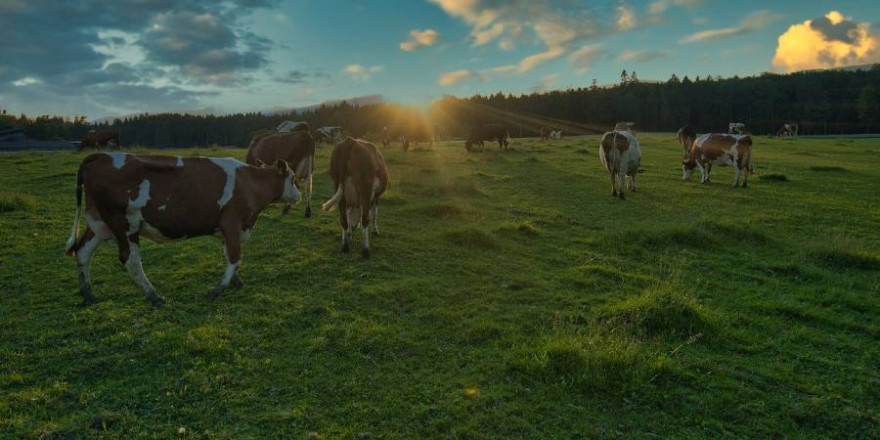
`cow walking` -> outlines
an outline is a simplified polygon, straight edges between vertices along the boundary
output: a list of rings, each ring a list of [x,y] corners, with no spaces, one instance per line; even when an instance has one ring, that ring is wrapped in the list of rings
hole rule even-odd
[[[154,241],[161,242],[210,235],[222,237],[227,264],[226,271],[217,286],[210,292],[209,297],[214,298],[231,285],[237,287],[243,286],[237,272],[242,260],[241,246],[248,238],[260,212],[271,203],[281,200],[295,204],[302,197],[295,183],[295,175],[285,162],[279,161],[271,168],[252,167],[231,158],[191,158],[113,153],[96,153],[85,158],[79,168],[76,180],[76,215],[66,247],[66,252],[74,257],[78,265],[80,293],[87,305],[95,301],[92,291],[89,267],[91,257],[100,244],[115,239],[118,249],[120,262],[125,266],[136,283],[155,306],[161,306],[164,302],[144,273],[141,260],[139,239],[142,235]],[[77,239],[80,220],[83,210],[87,224],[85,233]],[[83,190],[86,198],[84,211],[82,204]]]
[[[630,177],[629,188],[632,192],[637,192],[636,177],[640,169],[641,152],[638,139],[631,132],[627,131],[615,131],[604,133],[600,143],[600,161],[609,174],[612,191],[612,196],[625,200],[625,190],[626,176]]]
[[[372,143],[363,140],[348,138],[333,149],[330,165],[330,175],[333,181],[335,193],[322,207],[324,211],[331,211],[338,205],[342,230],[342,252],[349,252],[353,228],[360,225],[363,234],[362,249],[363,258],[370,258],[369,240],[370,230],[378,235],[378,203],[388,184],[388,168],[383,156]]]
[[[747,187],[749,176],[753,170],[752,161],[752,138],[748,135],[714,134],[704,134],[694,141],[689,155],[683,162],[683,180],[689,180],[692,175],[694,168],[699,168],[701,175],[700,182],[704,184],[710,181],[711,165],[730,166],[734,167],[734,176],[733,187],[737,187],[739,183],[739,175],[743,174],[742,187]]]
[[[472,129],[465,144],[465,150],[472,151],[472,146],[479,145],[481,152],[484,148],[484,142],[489,141],[498,140],[500,150],[505,150],[509,148],[509,133],[506,127],[500,124],[483,124]]]
[[[304,187],[306,207],[305,212],[305,218],[311,218],[311,198],[313,190],[313,177],[316,142],[310,133],[308,124],[303,121],[295,131],[280,133],[271,133],[255,136],[252,140],[245,160],[249,165],[260,166],[266,164],[272,164],[279,160],[283,160],[292,166],[297,176],[297,184],[300,188]],[[285,214],[290,208],[290,203],[284,209]]]
[[[798,124],[792,123],[785,123],[780,129],[777,133],[777,137],[797,137],[799,128]]]

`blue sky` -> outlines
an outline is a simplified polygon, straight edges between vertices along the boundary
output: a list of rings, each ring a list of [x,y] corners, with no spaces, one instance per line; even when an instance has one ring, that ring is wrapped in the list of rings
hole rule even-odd
[[[216,112],[253,111],[302,106],[336,99],[378,94],[388,101],[424,106],[445,93],[461,96],[499,91],[517,93],[588,85],[594,77],[602,84],[618,81],[621,70],[636,71],[642,80],[667,79],[673,72],[681,76],[735,76],[880,62],[880,10],[873,2],[858,0],[817,1],[623,0],[386,0],[225,0],[142,0],[57,2],[49,0],[0,0],[0,107],[15,113],[86,114],[92,118],[141,112],[211,109]]]

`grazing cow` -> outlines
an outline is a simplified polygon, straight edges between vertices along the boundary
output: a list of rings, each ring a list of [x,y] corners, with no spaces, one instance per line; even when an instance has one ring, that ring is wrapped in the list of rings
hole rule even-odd
[[[689,154],[694,141],[697,137],[697,133],[690,125],[686,125],[678,130],[677,134],[679,143],[683,146],[683,158],[686,158]]]
[[[383,131],[382,140],[383,146],[388,147],[392,142],[399,141],[406,152],[411,145],[417,145],[422,142],[432,144],[435,142],[435,133],[440,130],[436,126],[424,125],[416,125],[414,126],[399,126],[383,127]]]
[[[340,127],[336,126],[324,126],[326,127],[321,127],[315,130],[314,136],[315,140],[319,143],[323,142],[330,143],[336,143],[340,142],[345,139],[345,134],[344,130]]]
[[[120,262],[126,267],[136,283],[156,307],[164,303],[144,273],[141,260],[139,239],[141,235],[159,242],[209,235],[222,236],[228,266],[220,282],[208,296],[213,298],[220,294],[231,284],[236,287],[243,285],[237,274],[241,261],[241,245],[247,240],[260,212],[271,203],[281,200],[294,203],[302,197],[295,183],[295,175],[285,162],[279,161],[271,168],[252,167],[231,158],[191,158],[113,153],[96,153],[84,158],[78,170],[76,184],[76,215],[66,247],[67,254],[74,256],[78,266],[80,291],[86,304],[94,302],[89,271],[89,260],[102,241],[116,240]],[[82,204],[83,188],[85,192],[85,218],[88,224],[84,235],[77,240]]]
[[[777,137],[797,137],[799,128],[797,123],[785,123],[780,129],[777,133]]]
[[[632,122],[619,122],[615,124],[613,131],[628,131],[634,134],[637,132],[638,128],[636,123]]]
[[[540,137],[542,141],[550,141],[551,131],[549,128],[545,127],[541,127],[540,132]]]
[[[710,179],[711,165],[734,166],[734,179],[733,186],[737,188],[741,172],[743,176],[742,187],[747,187],[748,179],[753,169],[752,164],[752,138],[748,135],[722,134],[705,134],[700,136],[694,141],[689,155],[683,162],[683,179],[688,180],[692,175],[694,168],[699,168],[701,172],[701,183],[706,184]]]
[[[94,148],[99,147],[122,147],[120,132],[113,130],[90,130],[84,137],[79,145],[78,152],[90,147]]]
[[[300,131],[304,130],[309,131],[310,127],[308,123],[303,121],[284,121],[277,127],[276,131],[282,133]]]
[[[600,161],[608,172],[612,189],[612,196],[618,196],[621,200],[625,200],[625,189],[626,177],[630,176],[629,189],[633,192],[637,192],[636,179],[640,167],[641,153],[638,139],[631,132],[627,131],[615,131],[604,133],[600,143]],[[619,184],[615,188],[615,180]]]
[[[306,204],[305,213],[306,218],[311,218],[311,199],[313,187],[313,174],[315,157],[316,142],[310,133],[308,124],[304,122],[305,128],[298,128],[294,131],[282,133],[270,133],[255,136],[251,141],[246,158],[247,164],[257,166],[274,163],[279,160],[283,160],[292,166],[296,174],[298,187],[305,185],[304,191]],[[287,204],[284,209],[284,213],[288,212],[291,206]]]
[[[360,224],[363,233],[362,252],[363,258],[370,258],[369,241],[370,229],[378,235],[378,203],[388,184],[388,167],[382,155],[373,144],[363,140],[348,138],[334,148],[330,163],[330,174],[337,192],[321,207],[326,211],[330,211],[338,205],[343,239],[342,252],[348,252],[352,234],[352,229]]]
[[[481,152],[484,148],[484,142],[489,141],[498,140],[500,150],[504,150],[509,148],[509,133],[506,127],[501,124],[483,124],[472,129],[468,138],[465,144],[465,149],[472,152],[472,146],[479,144]]]
[[[563,136],[563,131],[561,130],[555,130],[550,132],[549,138],[553,140],[562,140]]]
[[[738,122],[731,122],[728,126],[728,134],[750,134],[744,123]]]

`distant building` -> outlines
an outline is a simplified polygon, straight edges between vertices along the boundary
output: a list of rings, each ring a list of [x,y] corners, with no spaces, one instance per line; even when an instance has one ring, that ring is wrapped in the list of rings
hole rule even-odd
[[[20,151],[31,150],[42,150],[46,151],[57,150],[75,150],[75,143],[67,141],[41,141],[28,139],[22,129],[6,129],[0,131],[0,152]]]

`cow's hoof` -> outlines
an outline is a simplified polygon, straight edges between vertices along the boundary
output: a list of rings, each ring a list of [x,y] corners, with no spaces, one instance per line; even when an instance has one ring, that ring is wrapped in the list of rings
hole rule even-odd
[[[161,297],[157,295],[155,296],[148,297],[148,299],[153,306],[157,308],[159,308],[165,305],[165,300]]]
[[[307,218],[311,218],[312,214],[310,205],[309,207],[308,205],[305,210],[305,217]]]
[[[365,259],[369,259],[371,255],[369,248],[363,248],[362,251],[362,257]]]
[[[96,297],[95,297],[91,295],[84,295],[83,298],[83,306],[87,307],[93,305],[98,302],[97,301]]]
[[[236,289],[241,288],[245,286],[245,284],[237,274],[232,278],[231,282],[231,286]]]
[[[208,299],[213,301],[223,294],[223,293],[225,289],[220,286],[217,286],[210,291],[207,296]]]
[[[745,183],[743,183],[742,186],[742,188],[747,188],[747,184]]]
[[[341,251],[344,253],[348,253],[350,250],[349,244],[348,243],[344,243],[341,248]]]

